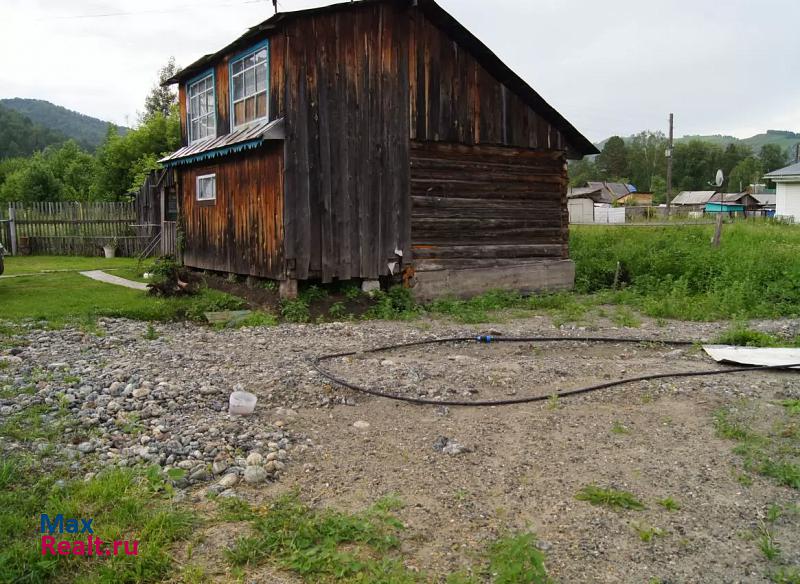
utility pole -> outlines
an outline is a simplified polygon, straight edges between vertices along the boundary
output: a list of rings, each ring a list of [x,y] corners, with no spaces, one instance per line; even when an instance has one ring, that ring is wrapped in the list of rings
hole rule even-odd
[[[669,114],[669,135],[668,148],[666,152],[667,164],[667,192],[666,201],[667,217],[669,218],[671,211],[672,189],[672,176],[673,154],[673,123],[674,117],[672,113]]]

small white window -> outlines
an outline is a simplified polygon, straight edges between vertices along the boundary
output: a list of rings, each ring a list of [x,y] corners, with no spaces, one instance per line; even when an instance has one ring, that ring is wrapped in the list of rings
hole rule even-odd
[[[212,201],[216,200],[216,174],[209,174],[207,175],[202,175],[197,177],[197,201]]]

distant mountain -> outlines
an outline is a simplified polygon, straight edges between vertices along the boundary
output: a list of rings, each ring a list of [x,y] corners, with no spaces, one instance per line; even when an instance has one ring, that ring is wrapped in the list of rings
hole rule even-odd
[[[60,133],[33,122],[27,117],[13,110],[0,105],[0,159],[14,157],[26,157],[50,145],[66,142],[67,137]]]
[[[743,144],[751,147],[755,155],[758,154],[762,146],[769,144],[778,144],[784,151],[790,148],[794,148],[797,143],[800,142],[800,133],[782,130],[767,130],[766,133],[759,134],[743,139],[739,139],[732,136],[716,135],[687,135],[680,138],[676,141],[683,142],[691,141],[695,139],[718,144],[724,147],[732,143]]]
[[[79,113],[43,100],[18,98],[0,100],[0,106],[13,110],[30,119],[33,123],[48,129],[55,131],[69,139],[73,139],[83,147],[89,150],[95,150],[105,139],[109,122]],[[119,126],[120,133],[124,134],[129,129]]]
[[[766,133],[758,134],[744,139],[740,139],[732,136],[724,135],[687,135],[675,139],[676,142],[688,142],[692,140],[697,140],[717,144],[723,147],[723,148],[732,143],[742,144],[750,147],[754,154],[758,154],[762,146],[769,144],[776,144],[780,146],[782,150],[794,149],[796,144],[800,143],[800,133],[783,130],[767,130]],[[601,150],[607,141],[607,139],[594,145]],[[633,138],[633,136],[623,138],[627,142]]]

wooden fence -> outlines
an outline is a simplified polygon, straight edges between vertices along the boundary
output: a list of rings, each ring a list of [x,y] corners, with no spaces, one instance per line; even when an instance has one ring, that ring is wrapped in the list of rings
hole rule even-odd
[[[137,214],[133,203],[36,202],[32,203],[10,203],[7,208],[1,210],[0,239],[9,252],[21,254],[76,255],[93,256],[102,254],[102,246],[116,242],[118,256],[135,256],[145,248],[150,238],[135,229]]]

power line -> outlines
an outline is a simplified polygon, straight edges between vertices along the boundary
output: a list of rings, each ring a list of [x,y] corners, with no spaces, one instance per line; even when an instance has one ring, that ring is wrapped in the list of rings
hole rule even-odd
[[[240,2],[231,2],[211,4],[198,4],[186,5],[169,9],[161,9],[147,10],[128,12],[114,12],[94,14],[76,15],[66,15],[41,18],[36,20],[66,20],[89,19],[126,16],[134,16],[150,14],[162,14],[178,12],[189,10],[225,7],[238,6],[250,4],[265,4],[267,0],[247,0]]]

